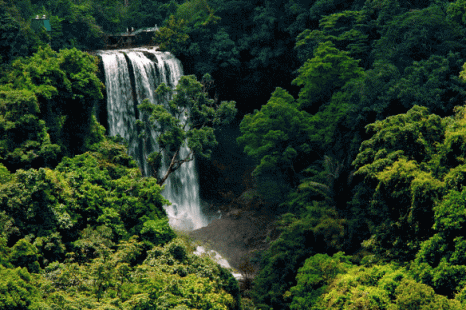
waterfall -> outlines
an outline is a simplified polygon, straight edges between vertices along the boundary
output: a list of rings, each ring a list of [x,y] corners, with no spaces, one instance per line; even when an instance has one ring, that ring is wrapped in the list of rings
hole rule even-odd
[[[136,120],[143,117],[137,107],[146,97],[153,103],[157,103],[155,91],[159,84],[164,83],[173,89],[183,73],[180,61],[167,52],[161,52],[146,48],[99,51],[105,73],[105,81],[107,96],[107,103],[109,135],[113,136],[120,135],[128,142],[128,152],[136,160],[144,175],[149,175],[149,168],[145,160],[146,156],[157,149],[154,132],[150,132],[150,138],[145,147],[142,139],[138,138],[138,131],[136,127]],[[200,210],[199,185],[195,162],[194,160],[184,164],[169,177],[165,183],[165,188],[162,193],[164,197],[170,201],[171,205],[165,207],[171,227],[180,230],[194,230],[205,226],[209,223]],[[189,149],[183,146],[179,153],[181,158],[189,153]],[[165,172],[168,165],[168,158],[164,158],[161,171]]]

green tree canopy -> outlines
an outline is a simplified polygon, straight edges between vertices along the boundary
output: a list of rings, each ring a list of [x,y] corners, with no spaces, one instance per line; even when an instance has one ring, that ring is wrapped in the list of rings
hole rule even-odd
[[[144,245],[133,236],[128,240],[120,241],[117,246],[109,248],[100,242],[101,251],[97,256],[84,263],[74,260],[76,253],[68,253],[69,260],[50,264],[39,274],[31,273],[25,268],[7,268],[0,265],[0,308],[5,309],[96,309],[100,308],[113,309],[196,309],[241,310],[239,289],[237,282],[230,273],[206,256],[200,257],[191,253],[191,246],[184,240],[177,238],[163,246],[158,246],[148,251],[144,261],[138,262]]]
[[[309,257],[318,253],[335,253],[341,250],[345,236],[345,219],[339,219],[335,209],[322,202],[314,201],[306,204],[306,210],[298,216],[291,213],[284,214],[278,221],[280,236],[271,243],[269,250],[263,254],[261,262],[261,269],[254,279],[253,298],[259,307],[278,309],[289,309],[292,298],[291,294],[287,293],[292,287],[297,285],[297,278],[298,271]],[[294,203],[304,202],[302,196],[297,199],[295,195]],[[302,201],[297,201],[301,197]]]
[[[103,84],[98,78],[96,74],[98,70],[97,58],[76,49],[62,50],[57,54],[48,46],[35,53],[32,57],[16,60],[12,65],[12,70],[8,73],[6,89],[27,89],[33,92],[37,97],[40,111],[38,115],[40,119],[44,120],[52,143],[57,144],[62,148],[62,154],[71,155],[82,153],[88,149],[92,144],[101,141],[103,137],[103,128],[96,122],[93,111],[96,100],[103,98],[102,92]]]
[[[369,40],[374,38],[370,35],[370,31],[373,30],[373,26],[369,25],[367,12],[362,11],[345,11],[324,16],[319,20],[319,29],[312,30],[307,29],[298,35],[295,49],[297,50],[299,56],[303,61],[312,58],[313,51],[317,47],[318,43],[323,43],[329,41],[335,44],[336,48],[344,51],[348,51],[350,56],[356,59],[361,59],[362,63],[369,63],[368,54],[370,50]]]
[[[460,309],[463,307],[458,300],[452,300],[448,299],[444,296],[435,294],[432,288],[424,284],[418,283],[413,279],[405,269],[396,267],[393,265],[388,265],[382,266],[377,265],[368,268],[356,266],[349,270],[346,274],[340,275],[329,285],[329,289],[321,298],[321,300],[311,309],[345,309],[350,305],[357,308],[380,309],[442,309],[447,310]]]
[[[464,48],[463,45],[464,30],[455,22],[448,17],[449,13],[446,8],[446,3],[438,2],[438,3],[422,9],[414,9],[402,14],[394,16],[392,20],[383,25],[381,31],[381,38],[376,42],[372,53],[375,58],[380,59],[386,59],[393,63],[399,68],[403,68],[409,65],[414,61],[418,61],[428,59],[432,54],[443,55],[447,55],[450,51],[455,52]]]
[[[0,59],[1,67],[7,67],[12,61],[18,57],[23,57],[32,55],[37,50],[39,46],[44,46],[49,36],[43,32],[36,33],[29,27],[29,19],[31,16],[32,9],[30,1],[26,0],[15,1],[11,0],[2,0],[0,3]]]
[[[173,53],[174,55],[179,56],[181,52],[185,49],[187,45],[187,41],[189,38],[187,26],[187,22],[182,19],[176,19],[174,15],[171,15],[169,20],[167,20],[165,26],[160,28],[155,35],[154,40],[157,45],[158,43],[161,50],[167,50]]]
[[[464,88],[464,82],[457,76],[464,61],[460,54],[451,52],[446,55],[432,55],[428,59],[414,62],[410,66],[406,67],[402,78],[394,82],[386,94],[388,100],[396,104],[399,104],[409,110],[412,106],[417,105],[428,107],[431,112],[442,115],[447,115],[452,113],[454,107],[463,104],[466,96],[466,92]]]
[[[317,254],[307,259],[302,267],[299,269],[296,277],[297,285],[291,288],[288,294],[292,296],[293,300],[289,309],[296,310],[301,310],[309,309],[317,303],[322,294],[326,292],[329,284],[333,282],[337,275],[347,272],[352,266],[349,260],[349,257],[344,255],[341,251],[330,257],[326,254]]]
[[[450,201],[461,192],[464,181],[464,119],[464,107],[457,108],[455,117],[441,118],[434,114],[429,115],[427,109],[415,106],[406,113],[390,117],[367,126],[368,130],[373,133],[372,137],[361,144],[360,152],[353,164],[357,167],[356,175],[365,178],[357,190],[353,202],[361,207],[368,206],[378,253],[385,257],[406,261],[412,260],[420,249],[421,262],[429,262],[434,268],[440,261],[427,259],[428,253],[444,242],[460,242],[448,234],[440,223],[449,222],[449,216],[457,216],[455,209],[450,209],[452,214],[448,213]],[[456,287],[442,288],[450,294]],[[445,259],[451,254],[449,249],[444,255]],[[450,191],[454,191],[448,196],[444,196]],[[442,252],[437,248],[437,255]],[[430,286],[434,283],[426,281]],[[443,284],[433,287],[440,288]],[[443,215],[439,215],[440,210]]]
[[[142,178],[140,172],[135,163],[126,153],[126,147],[107,140],[95,146],[94,150],[72,158],[65,157],[55,170],[44,168],[37,170],[17,170],[10,181],[0,186],[0,209],[6,212],[6,219],[0,223],[6,231],[9,245],[16,243],[18,239],[27,237],[40,250],[42,266],[62,258],[66,251],[72,251],[74,246],[80,248],[79,244],[71,245],[78,239],[81,232],[88,227],[107,227],[110,240],[117,241],[136,235],[140,236],[147,247],[167,242],[173,237],[173,233],[169,227],[165,212],[162,206],[169,203],[161,195],[161,189],[153,178]],[[77,255],[86,255],[78,251]]]
[[[360,185],[371,188],[373,195],[367,200],[359,201],[369,207],[371,218],[380,249],[380,253],[388,257],[400,259],[404,261],[411,259],[419,248],[420,242],[430,237],[433,220],[433,214],[432,205],[442,194],[444,186],[433,163],[437,153],[439,145],[443,140],[446,122],[436,115],[429,115],[426,108],[416,106],[406,113],[389,117],[382,121],[378,121],[367,126],[368,131],[373,133],[372,137],[361,144],[360,152],[353,163],[357,170],[355,174],[364,177],[364,182]]]
[[[314,53],[314,57],[307,60],[303,66],[298,70],[299,74],[297,78],[292,82],[296,85],[302,86],[300,92],[298,101],[303,108],[311,109],[315,113],[320,105],[328,101],[331,97],[333,93],[341,88],[349,81],[362,75],[363,70],[358,65],[359,61],[355,60],[349,56],[348,52],[338,50],[332,42],[328,41],[319,44]]]
[[[25,90],[13,90],[9,91],[0,91],[0,142],[1,146],[0,151],[1,160],[6,167],[11,171],[15,171],[20,168],[37,168],[57,165],[57,156],[60,152],[60,148],[57,144],[52,144],[44,121],[39,119],[39,105],[36,97],[31,91]]]
[[[256,160],[257,166],[252,174],[257,177],[265,177],[269,176],[277,182],[276,189],[277,193],[273,194],[273,190],[271,190],[264,196],[270,195],[283,197],[289,189],[285,188],[280,189],[280,183],[297,184],[298,178],[297,174],[304,168],[302,160],[306,153],[310,152],[309,137],[309,129],[308,120],[309,116],[306,112],[298,110],[298,105],[292,96],[286,91],[278,87],[271,96],[267,104],[262,107],[260,111],[256,111],[252,114],[245,116],[240,125],[242,136],[238,138],[238,142],[244,146],[244,151]],[[269,187],[273,184],[269,182],[262,187]]]

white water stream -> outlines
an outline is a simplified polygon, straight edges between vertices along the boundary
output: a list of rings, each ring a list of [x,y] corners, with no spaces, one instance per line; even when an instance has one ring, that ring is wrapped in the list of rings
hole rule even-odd
[[[207,255],[221,266],[225,268],[230,270],[232,275],[238,280],[242,279],[244,277],[239,273],[234,271],[227,260],[220,255],[219,253],[213,250],[207,250],[202,246],[197,246],[196,250],[194,254],[199,256],[203,255]]]
[[[108,117],[109,135],[113,136],[120,135],[128,142],[128,152],[134,158],[145,175],[149,175],[149,168],[145,159],[150,153],[157,150],[156,135],[151,131],[151,137],[144,147],[144,141],[138,137],[139,133],[135,123],[137,119],[143,120],[137,105],[147,98],[153,103],[158,103],[155,94],[155,90],[162,82],[174,89],[183,73],[181,62],[168,52],[161,52],[145,48],[99,51],[104,66]],[[180,168],[170,175],[165,184],[165,188],[162,193],[172,204],[165,207],[171,227],[178,230],[188,231],[202,228],[208,224],[208,220],[201,210],[199,191],[199,183],[194,160],[183,164]],[[228,269],[232,269],[228,262],[218,252],[211,250],[207,251],[204,247],[198,246],[194,255],[208,255],[221,266]],[[179,152],[180,158],[185,158],[189,152],[188,147],[182,147]],[[166,171],[169,159],[165,158],[162,165],[162,172]],[[232,273],[236,279],[240,279],[241,275],[237,273]]]
[[[144,141],[138,137],[139,133],[136,126],[136,120],[142,118],[142,114],[137,110],[137,105],[147,98],[153,103],[158,104],[155,94],[156,89],[162,82],[174,89],[183,73],[181,62],[167,52],[160,52],[153,49],[143,48],[135,49],[124,49],[100,52],[105,72],[105,83],[106,87],[109,135],[113,136],[120,135],[128,142],[128,151],[138,163],[145,175],[149,175],[149,168],[145,159],[151,152],[156,151],[158,146],[155,142],[155,133],[151,131],[151,137],[144,147]],[[164,197],[173,203],[169,206],[165,206],[170,225],[174,229],[186,231],[198,229],[208,224],[207,218],[202,214],[199,193],[199,184],[194,160],[184,164],[167,179],[163,193]],[[184,146],[180,151],[180,159],[187,155],[190,150]],[[162,171],[166,171],[168,158],[164,158],[163,162]]]

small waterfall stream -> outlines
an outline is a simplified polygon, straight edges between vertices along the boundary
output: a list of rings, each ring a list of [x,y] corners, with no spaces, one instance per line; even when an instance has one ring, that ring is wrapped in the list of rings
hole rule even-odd
[[[102,60],[105,73],[105,83],[106,87],[109,135],[113,136],[120,135],[128,142],[128,152],[134,158],[145,175],[149,175],[149,168],[145,160],[146,156],[157,149],[155,141],[155,133],[151,132],[151,138],[144,148],[144,141],[138,137],[138,131],[136,127],[136,120],[143,118],[137,107],[147,97],[152,103],[157,103],[155,91],[159,84],[164,83],[173,89],[183,73],[181,62],[167,52],[161,52],[146,48],[137,48],[106,51],[102,51],[98,53]],[[163,194],[172,204],[165,207],[172,228],[186,231],[198,229],[207,225],[208,221],[202,213],[200,208],[199,185],[195,162],[194,160],[182,165],[178,170],[171,174],[166,182]],[[183,147],[180,151],[181,157],[189,153],[188,147]],[[163,162],[162,171],[165,171],[168,164],[166,158]]]

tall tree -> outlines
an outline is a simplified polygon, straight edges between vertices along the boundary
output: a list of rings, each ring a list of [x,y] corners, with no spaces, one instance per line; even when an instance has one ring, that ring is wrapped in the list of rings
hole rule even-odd
[[[138,121],[138,126],[143,129],[142,135],[146,140],[150,138],[147,128],[156,133],[156,140],[159,150],[150,154],[146,160],[152,169],[152,175],[158,179],[157,184],[163,184],[171,173],[175,171],[183,164],[193,160],[195,155],[209,157],[212,149],[217,143],[214,131],[215,127],[229,123],[236,114],[235,101],[217,103],[214,99],[208,98],[207,88],[213,83],[209,75],[205,75],[201,83],[193,76],[182,76],[174,91],[163,83],[157,88],[158,104],[153,104],[147,98],[138,107],[147,117],[147,122]],[[161,171],[163,155],[169,158],[167,171]],[[182,146],[187,146],[189,150],[188,154],[181,154],[180,150]]]
[[[252,114],[246,115],[241,123],[240,128],[242,134],[237,141],[244,146],[244,151],[256,160],[257,165],[253,173],[260,183],[259,189],[265,198],[273,200],[283,200],[286,194],[292,187],[297,185],[299,179],[298,174],[305,166],[305,154],[310,151],[309,136],[308,113],[298,109],[298,104],[290,94],[281,88],[277,88],[271,96],[267,104],[262,107],[260,111],[256,111]]]
[[[376,237],[377,242],[376,251],[386,257],[403,261],[411,260],[419,249],[420,242],[430,237],[432,233],[433,215],[432,205],[441,197],[444,186],[443,180],[439,179],[437,169],[434,164],[439,145],[442,141],[447,120],[442,120],[438,115],[429,115],[426,108],[415,106],[406,113],[389,117],[382,121],[378,121],[366,127],[372,133],[372,137],[361,144],[360,152],[353,163],[357,169],[356,175],[365,179],[358,187],[355,199],[363,210],[367,206],[370,210],[369,215],[370,227],[374,227],[373,233]],[[361,199],[365,194],[370,194],[365,199]]]
[[[349,81],[362,75],[363,70],[358,65],[359,61],[350,57],[348,52],[338,50],[332,42],[329,41],[319,44],[314,53],[314,57],[306,61],[302,67],[298,70],[299,74],[297,78],[292,82],[296,85],[302,86],[300,92],[298,101],[302,108],[310,110],[314,113],[318,110],[319,106],[328,101],[334,93],[342,87]]]

